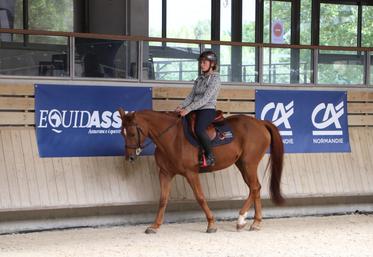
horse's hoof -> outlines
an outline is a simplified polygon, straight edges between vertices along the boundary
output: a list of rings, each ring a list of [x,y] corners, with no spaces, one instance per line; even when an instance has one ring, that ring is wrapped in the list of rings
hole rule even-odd
[[[260,230],[260,226],[258,225],[251,225],[249,230],[252,231],[259,231]]]
[[[217,232],[217,228],[208,228],[206,231],[206,233],[216,233]]]
[[[157,229],[150,227],[148,227],[145,232],[147,234],[156,234],[157,233]]]
[[[239,233],[241,231],[246,227],[247,223],[247,222],[242,224],[238,224],[237,223],[236,228]]]

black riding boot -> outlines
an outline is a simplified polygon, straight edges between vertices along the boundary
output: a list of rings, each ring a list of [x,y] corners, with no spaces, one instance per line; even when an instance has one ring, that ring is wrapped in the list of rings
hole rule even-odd
[[[212,152],[211,142],[209,138],[207,137],[208,138],[204,138],[204,140],[200,140],[201,142],[202,147],[203,145],[204,152],[206,159],[206,166],[214,166],[215,164],[215,158]]]
[[[215,109],[203,109],[201,110],[197,110],[196,113],[196,117],[195,132],[198,139],[205,153],[207,166],[213,166],[215,163],[215,159],[213,154],[212,153],[211,141],[207,133],[206,134],[206,130],[209,125],[214,120],[216,113]]]

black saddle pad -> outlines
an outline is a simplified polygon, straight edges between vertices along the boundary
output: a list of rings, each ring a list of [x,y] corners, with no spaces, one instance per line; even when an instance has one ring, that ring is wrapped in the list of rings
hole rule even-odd
[[[214,124],[216,131],[216,136],[211,142],[212,147],[213,147],[230,143],[233,141],[234,137],[233,133],[228,123],[224,121],[222,122],[214,123]],[[184,133],[188,141],[194,146],[199,147],[200,145],[197,140],[194,136],[189,128],[188,122],[186,117],[183,117],[182,121],[183,123],[183,127]]]

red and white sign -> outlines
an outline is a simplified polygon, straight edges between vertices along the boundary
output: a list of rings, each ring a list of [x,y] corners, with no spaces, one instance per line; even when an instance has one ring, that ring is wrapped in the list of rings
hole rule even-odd
[[[272,41],[271,43],[283,44],[284,42],[284,26],[283,22],[279,20],[276,20],[272,22],[272,28],[271,32],[272,36]]]

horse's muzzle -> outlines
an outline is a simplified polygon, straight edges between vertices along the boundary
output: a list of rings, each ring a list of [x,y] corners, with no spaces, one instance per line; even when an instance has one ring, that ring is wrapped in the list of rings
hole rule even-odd
[[[136,158],[135,156],[129,156],[129,158],[128,158],[130,162],[134,162]]]

